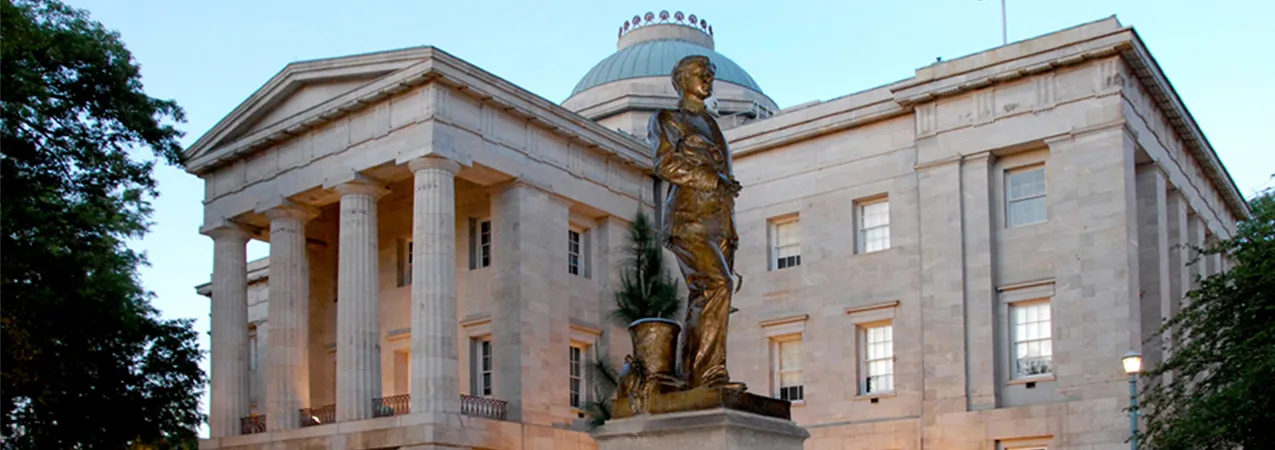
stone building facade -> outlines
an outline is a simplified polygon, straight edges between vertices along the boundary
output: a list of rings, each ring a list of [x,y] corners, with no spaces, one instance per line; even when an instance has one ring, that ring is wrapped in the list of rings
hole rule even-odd
[[[1197,277],[1225,269],[1218,258],[1187,266],[1194,255],[1179,246],[1230,236],[1249,211],[1227,172],[1135,31],[1110,18],[921,68],[909,79],[831,100],[779,109],[743,69],[715,51],[711,26],[680,14],[636,17],[620,30],[619,51],[593,69],[560,106],[436,48],[424,47],[290,64],[188,150],[189,171],[206,180],[204,229],[216,246],[212,282],[199,288],[212,302],[211,436],[201,448],[415,448],[596,449],[582,425],[578,405],[589,397],[581,362],[595,352],[621,358],[628,350],[627,334],[606,321],[629,218],[658,206],[644,124],[651,112],[677,102],[667,78],[673,63],[687,54],[707,54],[719,67],[716,105],[744,188],[736,206],[741,244],[736,269],[747,277],[731,318],[730,369],[751,391],[794,400],[794,420],[811,431],[807,449],[1118,449],[1127,446],[1126,383],[1118,360],[1129,349],[1139,349],[1152,365],[1166,353],[1153,338],[1159,321],[1175,312]],[[270,242],[269,260],[246,262],[245,244],[250,238]]]

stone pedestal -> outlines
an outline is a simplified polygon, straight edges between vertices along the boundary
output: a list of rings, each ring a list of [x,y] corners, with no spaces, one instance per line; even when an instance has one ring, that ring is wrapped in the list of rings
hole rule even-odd
[[[804,441],[811,435],[806,430],[787,420],[724,408],[650,415],[643,415],[611,420],[591,433],[601,450],[695,449],[702,450],[802,450]]]

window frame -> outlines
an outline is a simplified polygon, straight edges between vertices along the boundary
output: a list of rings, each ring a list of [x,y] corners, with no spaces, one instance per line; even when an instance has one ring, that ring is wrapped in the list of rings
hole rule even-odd
[[[855,213],[856,219],[856,254],[863,254],[874,253],[891,249],[890,233],[891,229],[891,221],[889,203],[889,196],[884,196],[872,197],[857,201]],[[885,214],[885,220],[884,224],[875,226],[870,229],[866,227],[866,210],[868,207],[884,204],[886,209]],[[885,229],[885,247],[872,250],[867,250],[867,232],[876,229]]]
[[[471,380],[470,395],[477,397],[494,397],[494,350],[491,335],[477,337],[471,337],[471,353],[470,357],[471,371]]]
[[[1043,379],[1052,379],[1055,375],[1054,359],[1052,350],[1053,344],[1053,321],[1052,302],[1050,298],[1034,298],[1010,302],[1007,305],[1007,333],[1009,344],[1006,352],[1009,357],[1009,381],[1031,381]],[[1049,333],[1047,337],[1019,341],[1017,312],[1020,308],[1029,307],[1038,307],[1042,304],[1049,313],[1049,318],[1043,321],[1038,320],[1034,322],[1025,323],[1022,325],[1038,324],[1044,322]],[[1040,373],[1021,374],[1019,370],[1020,361],[1018,348],[1020,343],[1036,343],[1038,342],[1048,342],[1050,350],[1049,354],[1042,356],[1048,363],[1048,370]]]
[[[492,248],[493,244],[494,226],[490,217],[469,217],[469,270],[479,270],[490,266],[493,258],[493,252]]]
[[[771,337],[771,349],[772,397],[794,403],[804,403],[804,388],[805,384],[804,369],[804,344],[802,334],[797,333]],[[797,351],[797,368],[785,370],[783,366],[783,355],[782,351],[783,343],[796,342],[798,346]],[[783,386],[783,375],[796,372],[801,379],[801,383],[793,386]],[[787,394],[786,388],[795,388],[796,399]]]
[[[895,390],[896,364],[895,344],[892,320],[858,324],[857,326],[859,362],[858,383],[858,396],[872,396],[893,394]],[[890,337],[888,341],[889,356],[875,359],[869,358],[870,334],[870,329],[889,328]],[[874,391],[870,390],[868,385],[873,376],[870,371],[871,363],[889,361],[889,374],[876,376],[890,376],[890,388],[886,390],[880,390]]]
[[[572,393],[569,386],[569,404],[574,411],[582,411],[584,407],[590,400],[588,380],[588,360],[586,354],[590,346],[573,343],[570,346],[570,351],[568,361],[568,375],[569,381],[578,383],[576,391]]]
[[[802,246],[804,236],[801,235],[800,218],[796,213],[790,215],[773,218],[768,221],[769,233],[769,249],[768,268],[772,271],[790,269],[801,266]],[[781,227],[792,225],[797,231],[797,242],[780,246]],[[795,254],[780,257],[781,250],[796,248]],[[786,259],[786,263],[780,263]]]
[[[1044,162],[1004,169],[1002,180],[1002,190],[1005,228],[1017,228],[1049,222],[1048,195],[1049,190],[1048,173]],[[1012,176],[1038,171],[1042,173],[1044,188],[1042,193],[1016,198],[1011,197],[1011,181]],[[1044,205],[1044,213],[1041,219],[1029,222],[1013,223],[1012,205],[1041,198]]]

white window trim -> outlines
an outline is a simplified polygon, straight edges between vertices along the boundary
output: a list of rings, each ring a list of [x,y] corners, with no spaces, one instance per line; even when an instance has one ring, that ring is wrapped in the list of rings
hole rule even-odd
[[[579,379],[579,405],[570,405],[573,410],[578,412],[588,403],[590,396],[588,381],[588,352],[591,346],[571,342],[570,349],[579,350],[579,371],[578,375],[571,375],[569,369],[568,373],[569,381]],[[571,364],[570,359],[567,363]]]
[[[494,237],[495,233],[494,224],[490,217],[471,217],[469,227],[469,270],[480,270],[489,267],[494,259]],[[488,227],[488,242],[484,245],[482,241],[482,227],[485,223]],[[485,248],[487,252],[487,259],[483,262],[483,252]]]
[[[770,370],[771,374],[771,396],[779,399],[781,386],[780,343],[791,341],[802,341],[809,316],[803,314],[764,321],[760,323],[768,340],[771,356]],[[802,342],[803,351],[799,356],[801,363],[798,371],[802,372],[802,385],[803,395],[801,400],[795,400],[790,403],[794,405],[805,405],[804,387],[808,385],[805,375],[805,360],[804,342]]]
[[[897,362],[895,354],[895,345],[893,325],[893,321],[878,321],[857,326],[858,352],[859,358],[858,395],[863,396],[879,396],[895,394],[896,389],[895,384],[897,373],[895,369]],[[868,329],[886,327],[891,327],[891,337],[889,342],[890,350],[890,357],[873,360],[868,360]],[[868,371],[871,362],[887,361],[891,362],[891,389],[867,392],[867,385],[870,375]]]
[[[867,399],[894,396],[898,389],[898,375],[897,344],[896,333],[892,333],[891,347],[894,364],[893,376],[894,374],[893,390],[870,393],[865,393],[864,386],[867,377],[866,354],[866,328],[875,326],[886,325],[893,327],[900,302],[896,300],[846,308],[845,311],[855,329],[856,362],[856,393],[858,399]]]
[[[1052,366],[1056,360],[1051,353],[1051,373],[1026,376],[1018,376],[1016,369],[1017,359],[1015,324],[1013,315],[1015,306],[1036,303],[1046,303],[1050,305],[1050,330],[1051,348],[1055,334],[1053,329],[1054,317],[1052,308],[1055,292],[1054,279],[1044,279],[998,287],[998,294],[1000,298],[1002,319],[1001,325],[1005,331],[1005,349],[1004,356],[1007,366],[1007,384],[1019,384],[1054,380],[1056,368]]]
[[[587,404],[590,400],[593,394],[588,378],[589,370],[589,352],[592,351],[601,334],[601,329],[587,325],[573,322],[570,326],[570,334],[569,338],[571,347],[581,349],[581,397],[580,402],[581,406]],[[583,412],[582,408],[573,407],[573,413],[579,414]]]
[[[485,315],[478,318],[466,321],[460,324],[467,338],[465,347],[468,354],[470,396],[487,397],[497,395],[494,387],[496,383],[496,364],[494,352],[495,350],[491,326],[491,317]],[[481,363],[481,355],[477,353],[481,351],[480,345],[475,345],[474,341],[490,343],[491,353],[491,367],[489,371],[491,375],[491,385],[487,386],[482,382]],[[491,394],[483,395],[483,387],[491,388]]]
[[[397,245],[398,261],[397,267],[399,272],[398,275],[398,287],[410,286],[412,283],[412,276],[414,259],[413,258],[413,243],[412,236],[408,235],[398,239]]]
[[[866,250],[867,239],[866,235],[868,230],[865,226],[865,209],[869,206],[883,203],[887,205],[887,212],[889,207],[889,196],[877,196],[859,200],[855,202],[856,206],[855,214],[856,218],[856,253],[863,254],[874,253],[891,249],[890,237],[887,237],[885,248],[870,251]],[[885,225],[873,227],[873,229],[884,228],[889,231],[892,223],[888,211]]]
[[[802,246],[805,236],[795,244],[790,244],[796,246],[797,250],[796,254],[790,256],[796,256],[796,264],[779,269],[778,265],[780,250],[779,241],[779,226],[794,223],[800,228],[800,218],[797,213],[773,218],[768,221],[768,237],[769,249],[768,268],[773,271],[778,270],[791,269],[802,265],[801,257],[802,253]]]
[[[1003,209],[1004,211],[1004,226],[1007,228],[1016,228],[1048,222],[1049,218],[1048,197],[1049,187],[1048,172],[1044,163],[1036,163],[1005,169],[1002,178],[1002,190],[1004,201]],[[1045,192],[1041,194],[1015,199],[1011,199],[1010,194],[1010,177],[1015,174],[1033,171],[1040,169],[1045,176]],[[1045,198],[1045,211],[1044,218],[1038,221],[1016,224],[1011,223],[1010,205],[1015,202],[1020,202],[1037,198]]]

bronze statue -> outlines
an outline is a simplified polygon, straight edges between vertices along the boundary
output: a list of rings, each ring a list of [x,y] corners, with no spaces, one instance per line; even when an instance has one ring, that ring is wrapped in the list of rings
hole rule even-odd
[[[654,166],[657,176],[669,183],[661,230],[667,248],[675,254],[689,292],[682,348],[682,368],[687,390],[702,387],[746,390],[745,384],[731,381],[726,366],[727,330],[732,298],[737,285],[734,258],[739,243],[735,227],[734,204],[742,186],[733,176],[731,156],[725,139],[716,121],[706,109],[705,100],[712,95],[715,67],[706,56],[692,55],[679,61],[672,72],[672,83],[681,97],[677,110],[662,110],[652,117],[649,126],[649,138],[655,148]]]

